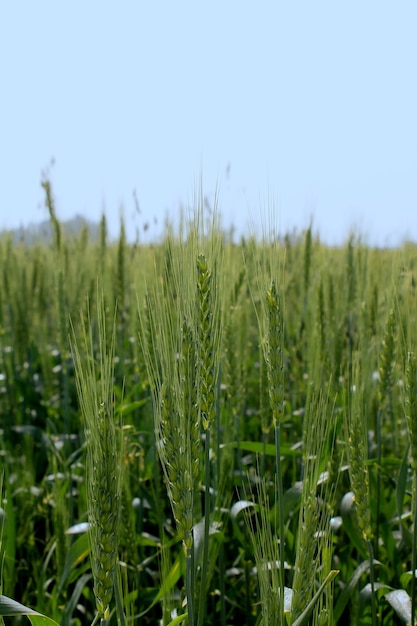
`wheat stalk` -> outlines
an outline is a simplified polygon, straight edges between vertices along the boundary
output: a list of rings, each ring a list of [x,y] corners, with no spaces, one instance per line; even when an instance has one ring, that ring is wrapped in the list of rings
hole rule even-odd
[[[247,511],[245,518],[250,533],[257,571],[257,575],[259,587],[260,605],[261,618],[259,623],[265,626],[283,626],[282,616],[284,611],[284,602],[281,595],[280,550],[278,539],[272,527],[270,519],[270,506],[265,478],[262,478],[256,489],[256,499],[259,516],[254,517],[252,512]],[[260,523],[257,528],[255,525],[255,520]]]
[[[413,538],[411,562],[411,572],[415,573],[417,562],[417,499],[417,401],[417,362],[414,354],[409,353],[407,367],[406,371],[407,375],[407,389],[406,414],[411,454],[411,464],[413,476],[413,497],[412,501],[413,509]],[[416,578],[413,574],[411,584],[411,607],[412,623],[414,623],[416,608]]]
[[[207,432],[214,423],[216,414],[216,389],[218,373],[216,368],[215,357],[218,352],[215,345],[218,335],[215,325],[216,319],[214,307],[214,297],[212,281],[213,277],[205,256],[200,254],[197,260],[198,277],[197,281],[198,331],[197,339],[198,361],[198,402],[203,430]]]
[[[204,444],[205,448],[204,461],[205,474],[204,478],[205,498],[203,553],[201,575],[201,592],[198,613],[198,624],[202,625],[205,611],[204,596],[206,590],[208,571],[210,523],[210,492],[211,482],[210,461],[211,433],[216,421],[217,385],[219,375],[220,357],[220,321],[215,278],[204,254],[200,254],[197,259],[197,359],[196,368],[197,402],[202,428],[204,432]]]
[[[392,309],[389,314],[386,322],[379,367],[379,382],[378,405],[376,430],[377,448],[377,468],[381,467],[382,457],[382,421],[383,417],[390,417],[392,431],[392,435],[394,439],[394,448],[396,448],[396,434],[397,426],[393,416],[392,403],[392,391],[394,383],[394,376],[395,354],[396,321],[394,312]],[[376,518],[376,529],[375,558],[378,558],[379,517],[380,509],[380,494],[381,490],[380,485],[381,479],[379,469],[377,469]]]
[[[321,391],[316,398],[313,394],[308,398],[303,428],[303,473],[301,506],[300,510],[296,554],[294,569],[293,590],[291,613],[291,623],[295,622],[302,614],[314,595],[316,582],[321,570],[321,576],[328,574],[328,563],[325,562],[329,541],[331,511],[327,503],[332,497],[333,485],[321,480],[323,469],[328,465],[329,445],[329,439],[332,422],[328,407],[328,400]],[[319,364],[319,354],[317,358]]]
[[[164,475],[168,495],[176,525],[178,535],[182,542],[186,559],[186,586],[188,621],[191,626],[194,622],[194,598],[195,592],[193,528],[196,516],[200,515],[197,495],[200,485],[200,469],[201,447],[200,416],[197,406],[197,352],[195,336],[195,301],[191,302],[190,293],[194,294],[190,287],[194,274],[188,275],[183,272],[183,267],[189,267],[189,251],[185,246],[179,245],[178,256],[174,256],[174,241],[169,241],[162,274],[164,281],[155,281],[154,291],[146,297],[145,316],[140,312],[141,331],[140,338],[153,396],[155,413],[154,426],[157,449]],[[177,297],[179,307],[172,306]],[[156,303],[164,303],[157,310]]]
[[[368,442],[367,423],[364,396],[364,388],[360,381],[359,364],[355,361],[353,365],[353,378],[350,385],[348,412],[346,417],[347,423],[347,432],[349,471],[351,487],[354,498],[356,520],[361,536],[367,547],[370,559],[370,578],[371,588],[372,618],[374,626],[377,620],[375,596],[374,563],[374,554],[372,544],[373,535],[371,524],[370,494],[368,468]]]
[[[279,535],[280,589],[281,607],[280,618],[280,623],[284,625],[284,590],[285,574],[284,567],[285,539],[283,505],[283,484],[281,460],[281,424],[284,413],[283,355],[283,321],[279,297],[275,282],[273,280],[266,294],[266,301],[267,333],[265,347],[265,358],[267,366],[267,375],[269,396],[275,439],[276,498],[279,506]]]
[[[120,430],[116,425],[114,416],[113,395],[114,327],[109,349],[107,348],[104,305],[101,300],[98,304],[98,364],[94,357],[94,347],[91,323],[89,322],[87,330],[83,323],[83,335],[87,354],[82,358],[75,339],[73,343],[77,388],[87,443],[87,464],[86,477],[89,506],[88,514],[90,530],[90,553],[94,584],[94,591],[98,613],[106,621],[109,617],[118,557],[119,537],[119,522],[121,502],[121,482],[123,463],[122,440]]]

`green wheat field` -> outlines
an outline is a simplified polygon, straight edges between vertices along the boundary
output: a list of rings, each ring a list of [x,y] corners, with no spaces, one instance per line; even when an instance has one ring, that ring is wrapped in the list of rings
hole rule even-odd
[[[303,233],[275,236],[272,228],[261,237],[234,242],[197,197],[195,215],[176,229],[169,226],[157,245],[128,244],[123,222],[117,242],[109,242],[104,216],[97,242],[89,240],[87,229],[76,236],[66,236],[56,216],[50,184],[44,184],[54,240],[49,244],[23,245],[6,236],[0,239],[0,575],[0,619],[2,623],[43,625],[268,626],[413,624],[416,613],[417,454],[417,246],[407,242],[397,249],[373,249],[353,233],[340,248],[323,245],[310,227]]]

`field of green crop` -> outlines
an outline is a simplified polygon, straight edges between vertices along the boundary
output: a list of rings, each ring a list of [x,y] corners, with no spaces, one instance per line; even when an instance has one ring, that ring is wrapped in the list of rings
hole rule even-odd
[[[417,589],[415,584],[417,520],[417,247],[409,243],[396,250],[372,249],[353,234],[341,248],[326,247],[310,229],[298,235],[254,237],[235,243],[197,207],[195,218],[153,245],[128,244],[122,223],[118,242],[109,244],[103,217],[99,242],[89,242],[87,231],[67,239],[55,214],[49,184],[44,184],[54,235],[51,245],[24,246],[0,239],[0,546],[1,552],[0,615],[5,624],[73,625],[108,624],[230,626],[410,624],[416,612]]]

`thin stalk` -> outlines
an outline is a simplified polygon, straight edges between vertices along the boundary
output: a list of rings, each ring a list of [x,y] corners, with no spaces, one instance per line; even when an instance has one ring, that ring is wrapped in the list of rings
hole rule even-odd
[[[222,494],[218,502],[221,504],[224,492],[221,486],[221,477],[223,476],[222,467],[224,470],[223,455],[223,451],[221,447],[221,441],[225,442],[224,435],[224,428],[225,424],[222,424],[220,417],[220,393],[217,394],[216,421],[216,462],[213,469],[214,475],[212,479],[218,494]],[[220,626],[226,626],[227,621],[226,614],[226,597],[225,574],[226,566],[223,541],[220,543],[218,555],[219,562],[218,569],[218,586],[220,594],[219,598],[220,606]],[[238,445],[240,445],[240,441],[238,437]]]
[[[417,405],[416,382],[417,366],[415,357],[413,353],[408,352],[407,375],[407,395],[406,410],[407,424],[409,433],[411,454],[411,466],[413,478],[413,482],[412,505],[414,510],[413,521],[412,553],[411,558],[411,569],[412,573],[411,586],[411,623],[415,625],[416,605],[416,579],[415,575],[417,562],[417,474]]]
[[[207,576],[208,569],[209,543],[210,519],[210,435],[210,431],[208,428],[205,432],[205,461],[204,465],[205,469],[205,483],[204,506],[204,528],[203,551],[201,570],[200,592],[199,597],[198,622],[198,626],[202,626],[204,622]]]
[[[281,612],[280,619],[280,624],[285,625],[284,600],[284,584],[285,578],[284,555],[284,544],[285,546],[284,535],[285,530],[284,521],[283,496],[283,490],[282,471],[280,450],[281,446],[281,426],[280,421],[277,421],[275,427],[275,447],[276,481],[276,496],[278,504],[279,514],[279,556],[280,578],[279,584],[280,586],[280,608]]]
[[[381,424],[382,418],[381,409],[378,409],[377,413],[376,424],[376,443],[377,447],[376,454],[376,461],[377,459],[376,468],[377,475],[376,479],[377,483],[376,488],[376,508],[375,529],[374,552],[375,559],[378,559],[379,526],[380,504],[380,499],[381,477],[380,471],[382,460],[382,447]]]
[[[263,476],[265,475],[266,455],[266,448],[268,441],[268,435],[266,432],[262,432],[262,451],[261,458],[260,471],[260,475]]]
[[[265,476],[266,456],[266,448],[268,441],[271,426],[270,417],[268,382],[267,363],[265,359],[265,351],[262,347],[259,360],[260,365],[259,380],[259,394],[262,440],[262,450],[260,470],[261,470],[261,476]]]
[[[265,358],[267,366],[267,377],[270,406],[275,437],[276,492],[279,514],[279,545],[280,579],[279,583],[280,595],[280,616],[279,623],[285,625],[284,604],[284,585],[285,581],[284,558],[284,548],[285,544],[284,533],[283,486],[281,460],[281,422],[283,417],[284,407],[283,365],[283,323],[282,314],[278,292],[274,281],[272,281],[270,287],[267,291],[266,298],[267,334],[265,349]]]
[[[127,622],[123,607],[123,591],[122,593],[120,574],[118,568],[114,573],[114,593],[116,606],[116,610],[118,626],[126,626]]]
[[[416,578],[417,556],[416,552],[417,548],[417,508],[416,504],[417,486],[417,471],[415,471],[413,479],[413,507],[414,509],[413,524],[412,547],[411,564],[412,577],[411,582],[411,624],[415,625],[416,605]]]
[[[222,542],[220,549],[219,556],[219,580],[220,602],[220,626],[226,626],[227,623],[225,597],[226,597],[225,578],[224,574],[225,570],[225,561],[224,546]]]
[[[366,542],[369,553],[370,567],[370,573],[371,595],[372,617],[372,625],[377,626],[378,621],[377,616],[377,611],[375,599],[375,579],[374,562],[374,558],[372,542],[369,540]]]
[[[188,622],[188,626],[194,626],[194,575],[193,571],[194,567],[194,561],[192,553],[194,550],[194,544],[191,547],[187,549],[186,560],[186,582],[187,604]]]
[[[240,421],[238,416],[236,413],[234,422],[236,437],[236,463],[238,471],[239,481],[239,488],[241,488],[243,483],[243,471],[242,456],[242,452],[240,444]]]
[[[91,622],[91,626],[95,626],[95,624],[97,624],[100,618],[101,614],[102,613],[97,612],[94,618],[92,624]],[[101,625],[103,622],[103,620],[101,620]]]

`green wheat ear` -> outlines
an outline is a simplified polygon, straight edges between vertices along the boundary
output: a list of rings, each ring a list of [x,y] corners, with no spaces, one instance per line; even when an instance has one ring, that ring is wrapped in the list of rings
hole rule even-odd
[[[115,423],[113,401],[114,327],[109,349],[107,349],[107,332],[105,324],[105,312],[102,300],[98,304],[98,363],[95,358],[91,322],[87,330],[83,323],[83,336],[87,352],[82,358],[75,340],[73,347],[77,389],[87,443],[87,465],[86,476],[89,511],[91,562],[97,611],[106,621],[109,617],[118,557],[123,457],[121,430]]]
[[[327,555],[330,544],[330,517],[332,513],[327,505],[333,496],[333,485],[327,485],[322,473],[328,462],[328,457],[331,452],[328,448],[333,414],[327,398],[320,392],[316,398],[314,393],[308,398],[303,428],[303,470],[302,493],[294,569],[293,588],[291,611],[291,623],[295,622],[300,617],[313,596],[316,588],[323,580],[328,573],[329,565]],[[326,601],[322,599],[322,604]]]
[[[274,428],[282,421],[284,406],[283,370],[282,335],[282,315],[279,297],[275,282],[272,281],[266,295],[266,311],[268,323],[268,329],[265,350],[265,358],[267,366],[267,375],[270,403]]]
[[[369,488],[367,440],[366,421],[360,396],[362,395],[361,390],[357,389],[351,393],[355,394],[348,427],[348,447],[349,469],[352,490],[356,507],[357,521],[363,540],[367,543],[371,542],[372,537],[369,496]]]
[[[216,343],[218,332],[214,325],[216,320],[214,310],[214,299],[212,273],[209,268],[205,255],[199,254],[197,261],[198,276],[197,285],[198,296],[197,300],[198,304],[198,376],[199,406],[203,430],[207,431],[214,423],[216,414],[216,390],[218,374],[214,358],[217,354]]]

